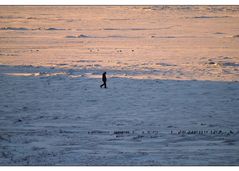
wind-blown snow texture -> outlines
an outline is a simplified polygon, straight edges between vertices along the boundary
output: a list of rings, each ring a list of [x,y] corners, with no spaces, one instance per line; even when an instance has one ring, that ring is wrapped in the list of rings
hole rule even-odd
[[[146,7],[142,6],[136,7],[120,6],[110,7],[67,7],[63,6],[53,7],[18,7],[2,6],[0,10],[0,91],[0,165],[239,165],[239,101],[238,16],[238,6],[222,6],[212,7],[203,6]],[[101,74],[106,70],[108,81],[108,89],[100,88],[101,80]]]
[[[239,107],[238,103],[239,99],[238,82],[191,81],[163,80],[139,80],[123,78],[110,78],[108,82],[109,89],[100,89],[101,80],[82,76],[84,71],[76,71],[72,75],[67,71],[65,75],[41,76],[15,76],[1,75],[0,81],[1,93],[1,129],[1,164],[8,165],[237,165],[239,161],[238,154]],[[27,67],[15,67],[1,66],[1,72],[11,71],[40,72],[54,73],[54,69]],[[186,132],[181,134],[180,131],[204,131],[204,133]]]

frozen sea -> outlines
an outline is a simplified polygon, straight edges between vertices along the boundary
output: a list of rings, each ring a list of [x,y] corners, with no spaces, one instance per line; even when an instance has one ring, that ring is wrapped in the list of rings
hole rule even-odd
[[[239,59],[238,55],[239,27],[239,6],[233,6],[50,6],[0,6],[0,165],[132,165],[239,165]],[[100,88],[101,80],[101,73],[107,72],[107,89]]]

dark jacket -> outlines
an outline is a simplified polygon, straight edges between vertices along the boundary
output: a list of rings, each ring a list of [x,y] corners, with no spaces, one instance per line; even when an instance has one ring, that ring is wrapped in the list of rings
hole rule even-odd
[[[105,72],[102,76],[102,81],[104,82],[108,81],[107,80]]]

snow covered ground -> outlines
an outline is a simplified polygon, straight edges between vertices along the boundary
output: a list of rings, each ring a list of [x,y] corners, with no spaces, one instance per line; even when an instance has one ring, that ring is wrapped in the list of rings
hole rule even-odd
[[[238,34],[239,15],[237,6],[225,6],[209,7],[205,6],[163,7],[126,6],[96,7],[78,6],[68,7],[63,6],[53,7],[19,7],[1,6],[0,11],[0,122],[0,165],[239,165],[239,81]],[[108,89],[100,89],[101,75],[106,70]]]
[[[238,113],[239,109],[239,86],[238,82],[203,81],[139,79],[118,78],[116,77],[108,78],[108,89],[100,89],[101,80],[83,75],[88,71],[63,70],[51,69],[47,68],[1,66],[0,86],[1,90],[0,140],[1,144],[1,165],[238,165],[239,159],[239,117]],[[24,76],[3,74],[8,72],[21,73],[39,73],[39,76],[25,74]],[[101,71],[91,72],[96,75]],[[57,75],[53,73],[66,73]]]

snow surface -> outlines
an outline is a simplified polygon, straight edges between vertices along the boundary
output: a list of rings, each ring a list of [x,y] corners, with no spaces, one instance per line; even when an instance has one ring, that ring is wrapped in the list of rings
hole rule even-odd
[[[238,40],[239,6],[79,6],[0,6],[0,147],[0,165],[239,165],[239,75]],[[100,88],[101,80],[101,73],[107,71],[108,89]]]
[[[239,159],[239,131],[239,112],[239,86],[238,82],[192,81],[185,80],[181,81],[177,80],[134,79],[115,77],[108,70],[108,89],[100,89],[101,79],[89,77],[83,74],[88,71],[76,70],[53,69],[42,67],[20,66],[16,67],[6,66],[1,66],[0,86],[1,90],[0,98],[1,103],[0,118],[1,165],[238,165]],[[8,75],[5,73],[14,72],[18,73],[22,71],[29,73],[48,73],[48,75]],[[60,71],[67,73],[59,75],[53,74]],[[101,71],[94,71],[95,75]]]

